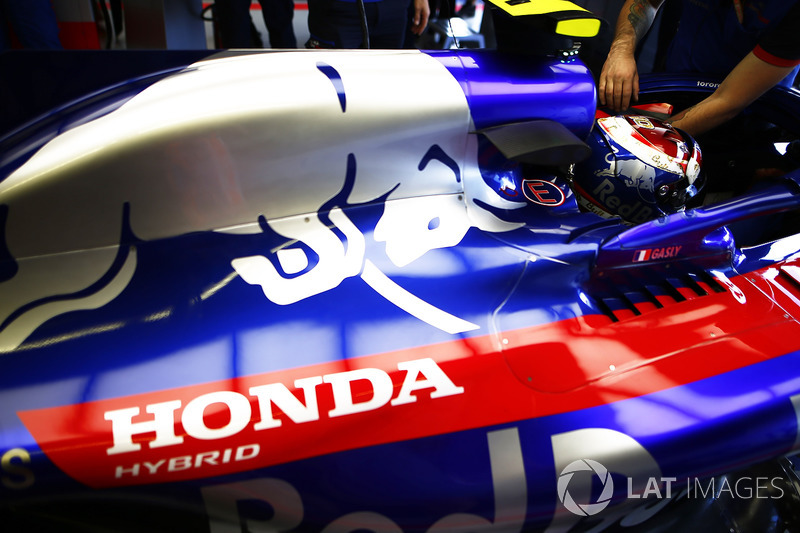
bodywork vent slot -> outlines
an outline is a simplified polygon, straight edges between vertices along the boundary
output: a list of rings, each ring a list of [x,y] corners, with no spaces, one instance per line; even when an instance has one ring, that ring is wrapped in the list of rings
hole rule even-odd
[[[658,280],[638,280],[633,278],[622,281],[620,279],[608,280],[601,285],[597,283],[588,293],[592,302],[599,311],[615,323],[622,320],[698,298],[706,297],[712,294],[728,292],[724,286],[706,271],[683,273]],[[794,281],[800,291],[800,282]]]
[[[783,282],[786,288],[790,288],[795,292],[797,296],[800,296],[800,267],[793,265],[784,265],[780,268],[779,277]]]

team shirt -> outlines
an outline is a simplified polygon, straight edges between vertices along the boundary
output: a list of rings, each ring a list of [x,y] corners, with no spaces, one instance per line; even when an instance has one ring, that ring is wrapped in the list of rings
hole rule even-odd
[[[800,0],[685,0],[677,32],[667,56],[666,70],[674,72],[699,72],[726,76],[748,53],[753,52],[760,59],[775,66],[790,67],[800,65]],[[789,75],[783,83],[790,84],[795,75]]]

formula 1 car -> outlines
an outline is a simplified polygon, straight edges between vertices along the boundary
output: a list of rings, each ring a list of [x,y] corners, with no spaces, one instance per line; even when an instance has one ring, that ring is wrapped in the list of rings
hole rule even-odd
[[[800,490],[791,455],[800,448],[800,172],[794,156],[800,134],[800,92],[776,88],[750,107],[737,123],[699,142],[707,186],[668,211],[638,217],[660,189],[637,183],[634,204],[619,181],[600,198],[618,204],[621,216],[601,216],[579,206],[580,167],[591,158],[597,104],[593,76],[575,53],[574,42],[591,34],[592,16],[571,8],[521,16],[554,36],[546,45],[515,39],[513,50],[298,51],[226,52],[136,77],[53,110],[0,138],[0,503],[4,531],[298,531],[325,532],[791,530],[799,526]],[[641,81],[641,112],[630,132],[643,139],[665,102],[679,110],[713,91],[715,80],[654,75]],[[611,177],[613,165],[593,175]]]

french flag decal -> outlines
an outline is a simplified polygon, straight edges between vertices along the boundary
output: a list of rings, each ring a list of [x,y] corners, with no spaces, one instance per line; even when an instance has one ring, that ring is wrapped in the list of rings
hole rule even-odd
[[[658,260],[673,259],[677,257],[683,247],[682,245],[678,245],[674,246],[669,246],[660,248],[646,249],[636,251],[634,254],[633,262],[643,262],[653,260]]]

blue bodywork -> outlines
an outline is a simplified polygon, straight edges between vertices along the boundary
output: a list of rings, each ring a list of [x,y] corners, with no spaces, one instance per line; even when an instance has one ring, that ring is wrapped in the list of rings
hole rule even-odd
[[[447,195],[504,228],[498,231],[475,222],[454,245],[432,246],[408,264],[395,260],[380,226],[392,205],[426,198],[425,190],[402,198],[403,184],[359,194],[375,178],[362,152],[339,153],[329,169],[334,192],[325,202],[291,214],[319,219],[349,252],[356,246],[350,235],[363,235],[364,251],[358,267],[331,287],[288,304],[277,304],[231,265],[238,258],[266,256],[282,280],[295,280],[326,264],[322,252],[275,226],[269,212],[249,222],[256,230],[239,233],[215,227],[145,239],[134,221],[140,207],[135,202],[118,205],[118,247],[104,274],[77,291],[32,297],[0,320],[0,333],[9,332],[27,317],[69,301],[92,299],[127,274],[130,281],[104,304],[53,314],[0,356],[0,500],[15,512],[12,525],[51,523],[68,529],[88,513],[126,530],[297,531],[469,531],[496,526],[515,531],[623,526],[644,524],[653,516],[680,521],[668,511],[699,501],[694,483],[781,456],[798,448],[800,294],[795,277],[800,246],[797,234],[743,248],[729,225],[796,210],[800,203],[800,175],[795,171],[745,196],[630,227],[580,211],[565,176],[549,165],[539,168],[507,160],[479,130],[523,122],[546,121],[561,124],[578,139],[584,139],[593,126],[596,100],[591,74],[581,62],[480,51],[429,52],[460,86],[468,112],[463,139],[474,138],[478,180],[469,181],[470,164],[442,148],[413,163],[420,173],[435,167],[452,176]],[[203,385],[219,391],[243,378],[339,365],[343,370],[406,351],[466,370],[497,355],[496,372],[508,377],[509,389],[484,390],[488,424],[469,422],[474,412],[445,411],[443,416],[465,419],[459,430],[411,434],[411,420],[389,408],[292,446],[309,448],[302,459],[192,479],[91,488],[57,465],[18,414],[142,397]],[[0,181],[11,176],[58,136],[116,112],[148,88],[197,67],[188,65],[132,80],[57,109],[0,139]],[[590,458],[608,467],[615,491],[604,513],[583,518],[564,509],[561,479],[569,462]],[[417,300],[475,326],[450,332],[410,313],[364,276],[370,265]],[[8,234],[14,211],[12,186],[0,194],[0,296],[35,257],[16,257]],[[800,95],[779,88],[766,96],[753,110],[800,137]],[[549,181],[563,194],[563,203],[550,208],[497,192],[497,184],[523,177]],[[690,78],[643,78],[642,95],[656,98],[709,92]],[[346,67],[331,61],[318,69],[331,83],[344,116],[356,105]],[[397,425],[396,436],[370,445],[322,453],[324,442],[347,434],[391,433]],[[585,362],[647,346],[649,333],[658,344],[645,355],[598,371]],[[681,256],[643,264],[631,260],[637,251],[680,246]],[[530,417],[503,413],[506,393],[511,399],[530,394]],[[302,250],[308,264],[291,273],[276,255],[286,249]],[[702,357],[726,358],[746,361],[718,371]],[[597,480],[581,485],[586,500],[599,501]],[[789,272],[790,281],[771,285],[770,268]],[[771,333],[794,334],[774,347],[765,348]],[[545,395],[565,407],[542,412]],[[443,215],[427,222],[431,232],[448,223]],[[273,180],[274,194],[280,196],[288,176]],[[471,193],[474,183],[502,199]],[[186,175],[182,191],[191,196],[195,182]],[[629,479],[637,479],[636,498],[630,495]],[[83,186],[78,173],[72,176],[78,194]],[[429,398],[422,408],[435,411],[437,402]],[[298,109],[296,120],[315,121]],[[658,479],[658,491],[641,480]],[[639,500],[646,487],[655,499]],[[701,370],[688,372],[693,356]],[[133,472],[127,462],[120,478]]]

